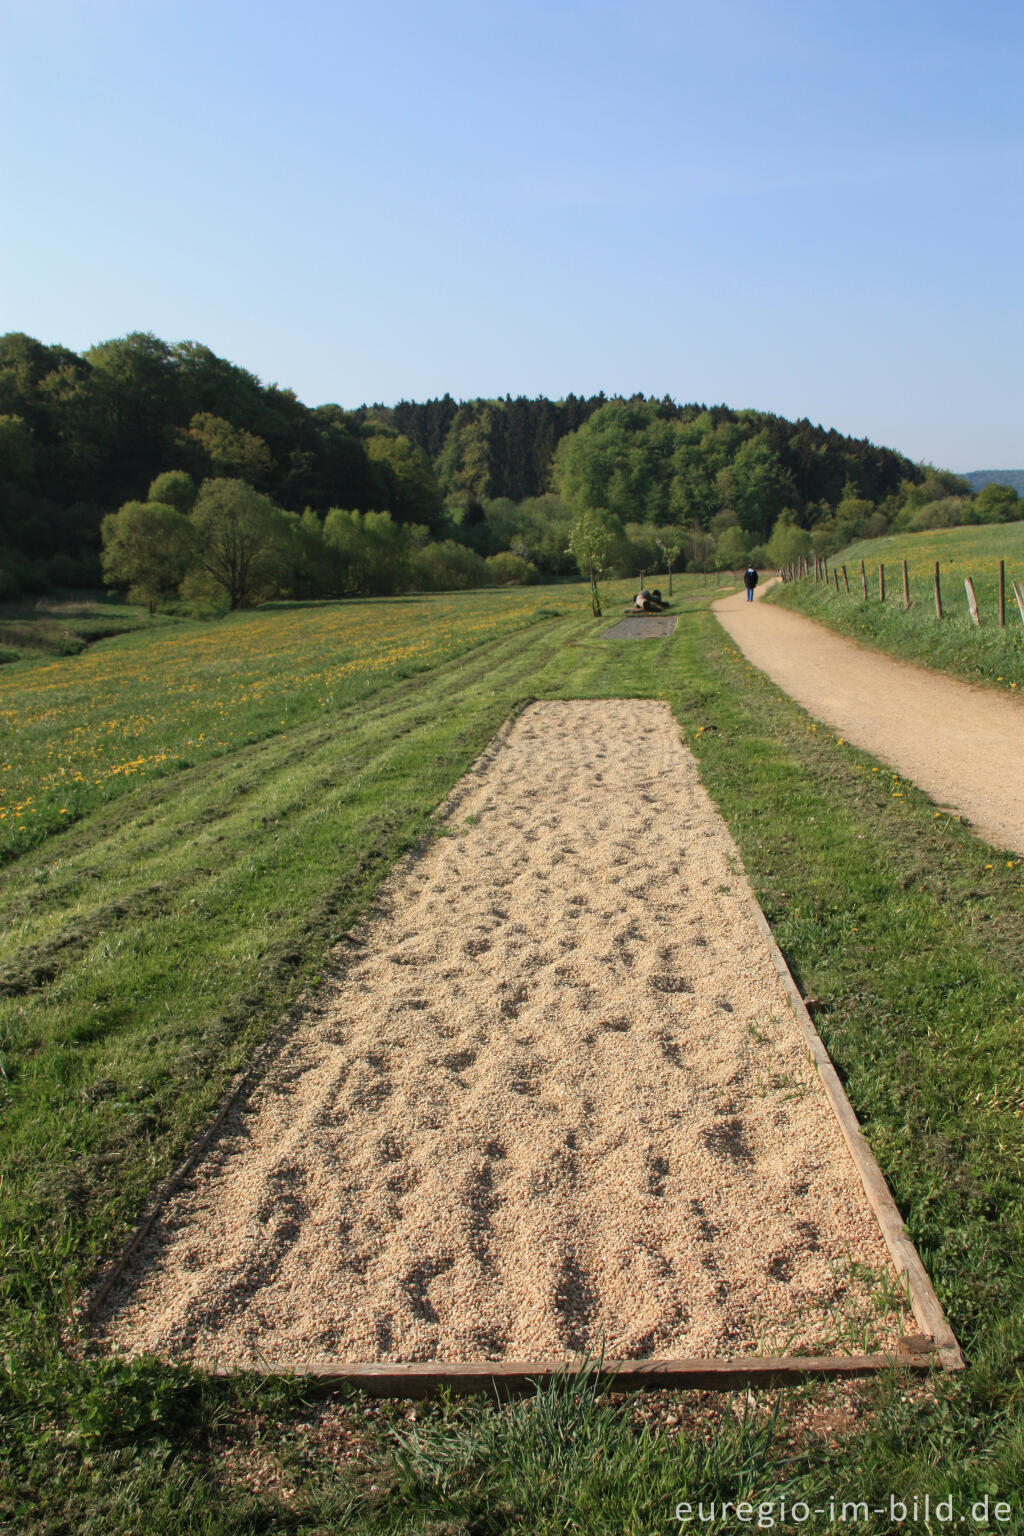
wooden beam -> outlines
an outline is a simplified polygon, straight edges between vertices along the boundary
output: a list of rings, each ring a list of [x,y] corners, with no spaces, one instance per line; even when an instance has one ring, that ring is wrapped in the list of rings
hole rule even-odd
[[[355,1387],[373,1396],[421,1399],[442,1388],[459,1395],[479,1393],[502,1397],[527,1395],[558,1378],[592,1371],[606,1390],[629,1392],[671,1388],[717,1390],[795,1385],[811,1379],[855,1379],[892,1369],[927,1371],[933,1366],[933,1352],[929,1347],[899,1349],[895,1354],[805,1357],[694,1358],[590,1362],[542,1360],[532,1361],[364,1363],[301,1361],[254,1368],[248,1373],[272,1377],[299,1377],[305,1382],[331,1389],[343,1386]],[[213,1365],[208,1371],[214,1378],[227,1379],[246,1373],[236,1367]]]

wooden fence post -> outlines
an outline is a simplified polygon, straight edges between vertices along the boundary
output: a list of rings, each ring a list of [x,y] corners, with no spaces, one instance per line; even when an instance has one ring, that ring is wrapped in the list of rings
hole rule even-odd
[[[939,562],[936,560],[934,568],[934,596],[937,617],[940,621],[943,617],[940,583],[940,571]]]
[[[833,568],[833,573],[836,593],[839,594],[839,577],[837,568]]]
[[[976,627],[981,627],[981,621],[972,580],[969,576],[964,578],[965,588],[969,608],[972,620]]]
[[[850,585],[847,570],[844,563],[842,569],[846,593],[850,595]]]
[[[823,571],[825,584],[828,584],[830,579],[828,562],[827,557],[823,557]]]
[[[884,564],[879,562],[879,595],[880,601],[885,602],[885,579]]]
[[[905,610],[908,610],[911,605],[907,562],[905,558],[902,562],[904,601]]]
[[[866,569],[864,560],[862,558],[861,563],[861,569],[863,592],[863,597],[866,602],[868,596],[868,592],[866,576]]]
[[[1004,560],[999,560],[999,628],[1005,628],[1005,571]]]
[[[1024,581],[1019,584],[1014,582],[1012,585],[1013,592],[1021,615],[1022,623],[1024,623]]]

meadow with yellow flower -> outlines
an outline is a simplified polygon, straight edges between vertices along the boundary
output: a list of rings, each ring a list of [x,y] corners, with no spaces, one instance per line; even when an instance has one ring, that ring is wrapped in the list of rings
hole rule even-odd
[[[394,681],[420,673],[489,640],[527,626],[564,597],[564,589],[516,589],[316,604],[272,605],[212,621],[178,624],[103,640],[76,656],[42,657],[0,667],[0,858],[31,846],[85,808],[121,793],[126,784],[215,757],[237,746],[330,714]]]

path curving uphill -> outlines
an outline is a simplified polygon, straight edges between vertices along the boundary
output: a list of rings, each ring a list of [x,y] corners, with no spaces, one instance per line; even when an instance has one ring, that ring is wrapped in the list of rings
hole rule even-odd
[[[941,804],[968,818],[974,831],[992,845],[1024,855],[1024,701],[982,689],[863,648],[814,621],[760,601],[748,604],[742,591],[712,604],[716,617],[749,660],[813,716],[834,728],[846,740],[887,763]]]

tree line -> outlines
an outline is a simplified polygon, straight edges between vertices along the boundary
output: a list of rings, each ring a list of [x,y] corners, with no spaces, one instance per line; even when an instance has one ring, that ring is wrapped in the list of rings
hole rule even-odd
[[[205,596],[231,606],[271,595],[330,596],[573,576],[582,565],[575,527],[583,515],[603,528],[601,568],[611,573],[687,564],[728,567],[747,561],[782,563],[812,544],[823,554],[864,533],[1019,515],[1012,487],[987,487],[975,497],[966,481],[860,439],[763,412],[637,396],[434,400],[344,409],[333,403],[312,408],[195,342],[169,344],[146,332],[102,343],[81,354],[16,333],[0,337],[0,596],[109,582],[156,602]],[[211,528],[245,523],[261,545],[240,582],[211,568]]]

